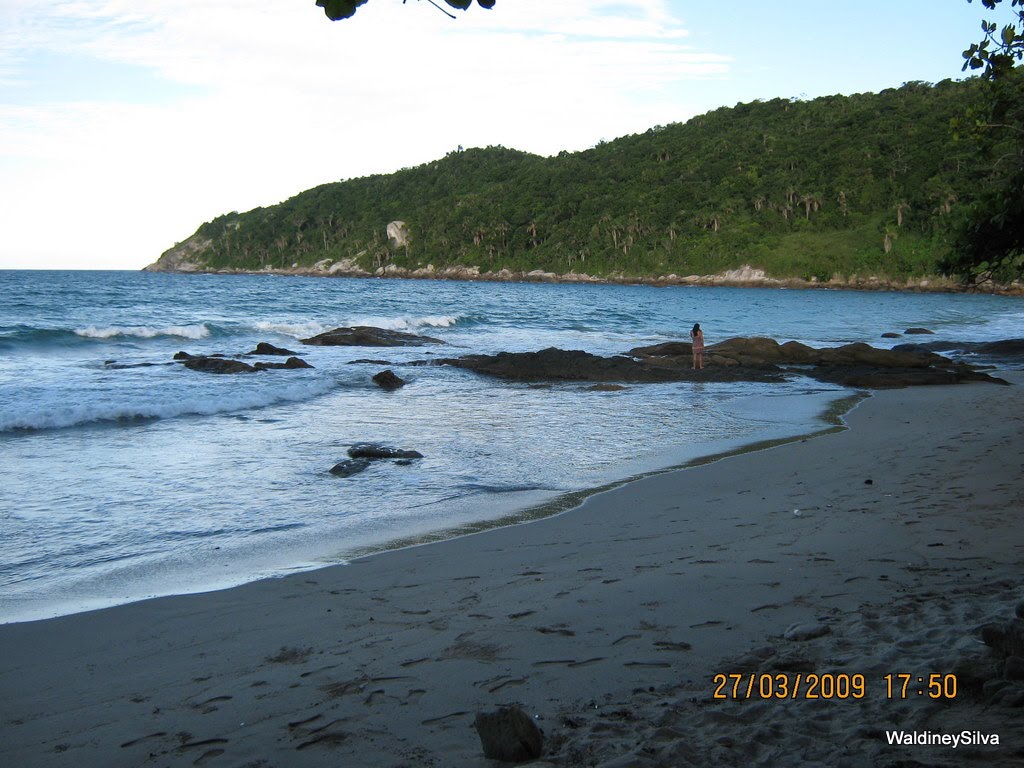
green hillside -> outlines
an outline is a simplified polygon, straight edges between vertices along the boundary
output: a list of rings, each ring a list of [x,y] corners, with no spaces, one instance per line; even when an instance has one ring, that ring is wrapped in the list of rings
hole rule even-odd
[[[958,215],[978,198],[991,162],[970,138],[957,138],[954,128],[973,109],[984,109],[984,83],[978,80],[934,84],[912,83],[876,94],[825,97],[808,101],[776,99],[722,108],[683,123],[660,126],[583,151],[544,158],[501,147],[460,150],[434,162],[394,173],[325,184],[301,193],[278,205],[225,215],[202,225],[193,237],[163,257],[164,266],[183,256],[202,270],[309,268],[325,259],[353,260],[368,272],[390,264],[407,269],[473,264],[483,270],[583,272],[593,275],[647,276],[713,274],[748,264],[773,276],[826,280],[835,275],[875,275],[892,279],[941,274]],[[405,221],[410,241],[400,246],[386,236],[388,222]]]

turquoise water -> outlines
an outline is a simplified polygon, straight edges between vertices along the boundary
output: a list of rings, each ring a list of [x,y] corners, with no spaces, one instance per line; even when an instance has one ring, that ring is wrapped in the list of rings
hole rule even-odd
[[[921,325],[937,332],[933,339],[976,341],[1021,336],[1024,303],[1007,297],[755,289],[480,283],[245,276],[195,276],[126,272],[6,272],[0,279],[0,622],[65,613],[158,595],[216,588],[330,563],[402,538],[503,515],[559,495],[756,441],[805,433],[818,427],[827,404],[848,392],[802,378],[782,385],[681,383],[634,386],[620,392],[589,392],[576,383],[540,388],[491,380],[448,367],[402,367],[409,361],[474,352],[523,351],[553,346],[604,354],[685,337],[693,322],[702,322],[709,345],[733,336],[765,336],[823,346],[859,341],[885,346],[880,334]],[[300,352],[315,368],[237,376],[212,376],[167,364],[175,352],[244,354],[262,340]],[[387,349],[305,347],[297,339],[343,325],[371,325],[432,335],[449,346]],[[417,449],[426,457],[406,467],[383,462],[350,479],[327,473],[351,444],[369,441]],[[370,379],[386,366],[410,382],[397,392],[383,392]]]

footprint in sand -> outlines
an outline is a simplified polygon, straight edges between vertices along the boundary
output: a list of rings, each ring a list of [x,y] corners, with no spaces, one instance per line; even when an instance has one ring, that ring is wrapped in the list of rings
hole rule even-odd
[[[120,748],[128,748],[147,740],[162,738],[168,735],[166,732],[160,731],[137,738],[120,744]]]

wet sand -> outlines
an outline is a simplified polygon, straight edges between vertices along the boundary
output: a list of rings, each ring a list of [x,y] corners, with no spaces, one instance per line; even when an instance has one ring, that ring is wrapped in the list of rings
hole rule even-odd
[[[0,764],[15,766],[489,766],[472,725],[475,713],[516,702],[535,718],[547,738],[542,764],[579,766],[888,765],[1011,765],[1024,760],[1024,729],[1012,695],[1021,682],[1000,682],[1001,666],[977,637],[982,623],[1009,620],[1024,595],[1020,564],[1024,559],[1024,374],[1006,375],[1015,385],[972,384],[877,392],[848,415],[845,431],[650,477],[592,496],[582,506],[554,518],[374,556],[340,566],[207,594],[170,597],[44,621],[0,626]],[[999,744],[888,745],[886,730],[901,732],[998,735]],[[850,694],[807,698],[811,676],[854,687]],[[928,698],[931,675],[958,675],[956,698]],[[889,696],[885,674],[913,676],[904,696],[900,677]],[[796,688],[799,674],[803,689],[779,698],[781,684]],[[714,675],[737,675],[718,687]]]

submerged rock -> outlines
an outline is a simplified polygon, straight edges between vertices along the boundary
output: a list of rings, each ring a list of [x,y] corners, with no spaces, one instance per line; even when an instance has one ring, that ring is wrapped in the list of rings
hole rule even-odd
[[[362,458],[358,459],[350,459],[344,460],[334,465],[329,471],[332,474],[339,477],[348,477],[359,473],[367,469],[371,463],[369,459]]]
[[[444,344],[441,340],[429,337],[392,330],[365,326],[340,327],[300,341],[304,344],[318,346],[363,346],[382,347],[405,346],[419,346],[431,344]]]

